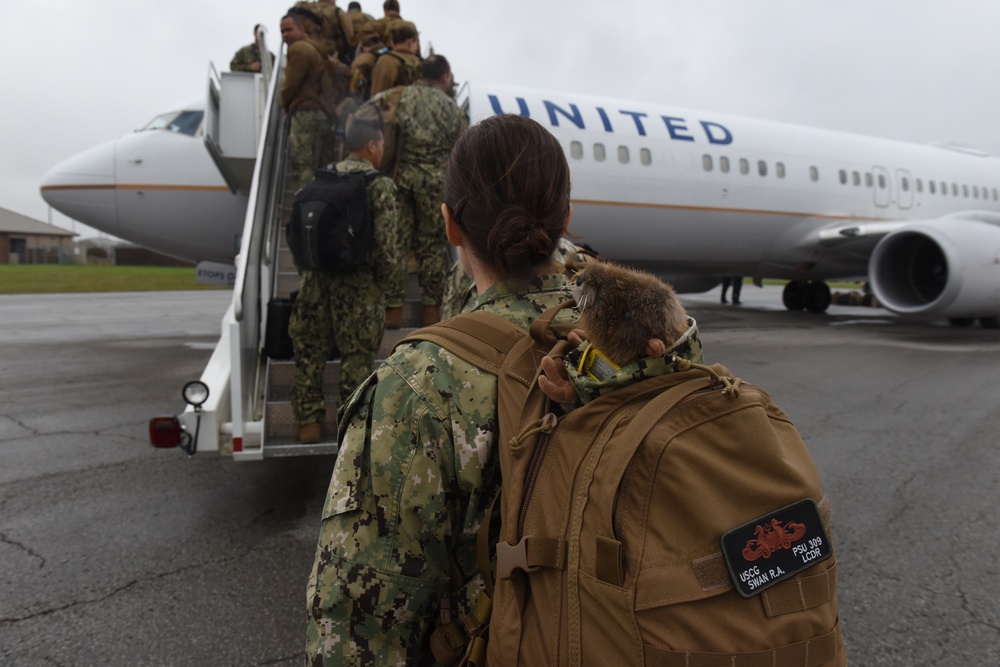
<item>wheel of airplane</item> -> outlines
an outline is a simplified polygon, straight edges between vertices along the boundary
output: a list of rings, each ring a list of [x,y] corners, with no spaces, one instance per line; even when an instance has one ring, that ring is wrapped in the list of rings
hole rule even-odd
[[[782,297],[783,303],[788,310],[797,311],[803,310],[806,306],[807,302],[807,284],[801,280],[794,280],[787,283],[784,288]]]
[[[831,303],[831,293],[827,284],[822,281],[811,281],[806,284],[806,300],[805,307],[809,312],[816,313],[822,313],[826,311]]]
[[[990,329],[1000,329],[1000,317],[993,316],[991,317],[983,317],[979,318],[980,323],[983,328]]]
[[[975,322],[975,318],[967,317],[955,317],[947,319],[952,326],[960,328],[965,328],[971,326]]]

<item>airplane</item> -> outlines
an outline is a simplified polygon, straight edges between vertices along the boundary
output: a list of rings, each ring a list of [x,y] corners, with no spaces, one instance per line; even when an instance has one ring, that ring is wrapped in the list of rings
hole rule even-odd
[[[573,240],[596,248],[603,257],[657,273],[681,292],[707,291],[728,275],[787,280],[782,299],[790,310],[825,311],[832,300],[826,280],[867,280],[880,304],[897,315],[946,318],[957,327],[979,320],[984,327],[1000,326],[1000,160],[972,148],[953,144],[919,145],[722,114],[508,86],[466,84],[459,99],[473,123],[492,114],[517,113],[536,119],[556,136],[565,150],[572,174],[574,215],[570,230]],[[52,207],[97,229],[170,255],[197,261],[232,263],[243,228],[248,195],[229,186],[204,144],[205,102],[182,105],[159,115],[141,131],[88,150],[55,166],[43,179],[41,194]]]
[[[78,153],[58,164],[43,177],[40,193],[49,205],[70,217],[109,234],[174,257],[196,261],[206,260],[231,264],[239,248],[235,240],[241,229],[248,202],[246,193],[234,192],[227,184],[206,148],[203,140],[205,100],[199,99],[177,105],[158,114],[138,131]]]

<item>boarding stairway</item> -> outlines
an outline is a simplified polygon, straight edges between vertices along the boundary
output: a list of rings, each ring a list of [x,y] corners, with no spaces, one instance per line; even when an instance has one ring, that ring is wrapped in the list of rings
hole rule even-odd
[[[264,357],[267,367],[264,397],[265,422],[264,457],[316,454],[336,454],[336,420],[340,362],[338,358],[327,361],[323,383],[326,408],[322,431],[324,441],[315,445],[300,445],[297,441],[297,425],[290,402],[294,373],[294,360]],[[419,289],[411,258],[411,271],[403,313],[403,328],[396,330],[386,330],[376,361],[376,365],[385,358],[400,339],[419,326],[422,308],[419,298]],[[277,269],[272,299],[291,301],[292,295],[299,287],[300,277],[282,231],[279,235]],[[280,211],[280,230],[284,229],[290,217],[294,198],[294,186],[285,178]]]
[[[337,453],[336,426],[339,360],[328,361],[325,374],[326,418],[322,428],[324,441],[311,446],[297,443],[297,426],[289,404],[295,364],[290,358],[272,358],[265,353],[266,342],[280,333],[266,328],[287,326],[268,310],[288,309],[287,302],[299,286],[299,277],[283,232],[290,216],[295,193],[285,176],[288,147],[287,124],[279,100],[285,62],[283,53],[272,72],[268,65],[262,74],[225,73],[220,76],[210,69],[205,143],[233,192],[246,192],[249,202],[241,238],[232,303],[223,320],[220,340],[200,380],[209,387],[209,398],[199,410],[190,405],[181,418],[189,434],[193,432],[198,454],[231,454],[235,460],[258,460],[276,457],[333,454]],[[386,331],[376,364],[388,354],[394,344],[418,325],[422,311],[415,278],[412,274],[401,329]],[[262,32],[257,39],[262,53],[267,52]]]

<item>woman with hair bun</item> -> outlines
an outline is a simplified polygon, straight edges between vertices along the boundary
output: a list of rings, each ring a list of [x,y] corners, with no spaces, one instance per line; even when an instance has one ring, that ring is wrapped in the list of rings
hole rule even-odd
[[[476,559],[476,531],[500,486],[497,422],[497,378],[428,341],[402,343],[356,392],[340,412],[340,449],[322,515],[323,519],[315,563],[308,583],[308,661],[310,665],[434,664],[428,643],[445,597],[457,621],[467,615],[482,586]],[[443,210],[448,238],[480,293],[475,308],[501,316],[526,330],[539,314],[571,297],[569,284],[551,257],[571,218],[569,169],[559,142],[537,122],[517,115],[490,117],[462,134],[451,152],[445,181]]]

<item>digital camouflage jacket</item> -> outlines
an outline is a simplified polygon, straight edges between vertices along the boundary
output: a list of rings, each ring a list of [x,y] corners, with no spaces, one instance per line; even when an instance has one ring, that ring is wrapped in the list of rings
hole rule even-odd
[[[308,584],[307,662],[311,665],[411,665],[434,664],[427,643],[452,572],[457,570],[467,585],[452,596],[452,607],[460,617],[466,615],[482,584],[476,566],[476,531],[500,484],[498,457],[494,449],[497,426],[497,379],[427,341],[401,345],[355,393],[340,412],[340,449],[326,501],[315,563]],[[477,308],[497,314],[526,329],[540,313],[572,296],[565,276],[550,274],[518,289],[507,282],[495,285],[478,298]]]

